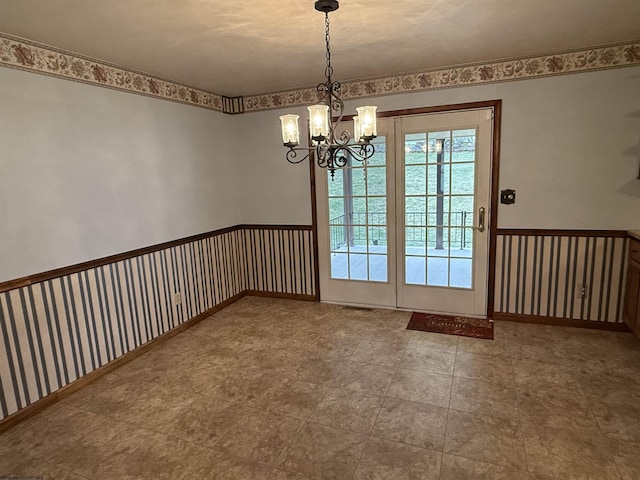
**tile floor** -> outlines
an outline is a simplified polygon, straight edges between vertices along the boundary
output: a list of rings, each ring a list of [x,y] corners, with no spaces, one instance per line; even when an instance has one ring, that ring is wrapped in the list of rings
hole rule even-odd
[[[495,342],[405,330],[409,313],[378,310],[370,311],[303,302],[247,297],[12,429],[0,436],[0,474],[40,475],[50,479],[244,479],[287,480],[319,479],[506,480],[614,479],[637,480],[640,476],[640,342],[630,334],[497,322]]]

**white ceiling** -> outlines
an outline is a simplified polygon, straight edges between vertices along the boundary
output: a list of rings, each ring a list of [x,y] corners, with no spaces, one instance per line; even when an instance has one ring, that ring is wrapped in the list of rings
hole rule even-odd
[[[314,10],[312,0],[261,1],[255,0],[0,0],[0,31],[29,39],[229,96],[255,94],[315,85],[322,80],[324,69],[324,15]],[[338,11],[330,14],[332,59],[336,79],[342,81],[508,57],[532,55],[640,39],[640,0],[343,0]]]

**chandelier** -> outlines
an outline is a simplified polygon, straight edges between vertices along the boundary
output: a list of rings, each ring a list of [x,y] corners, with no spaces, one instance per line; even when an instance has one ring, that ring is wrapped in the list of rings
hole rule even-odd
[[[309,114],[309,132],[312,146],[306,147],[300,146],[299,115],[288,114],[280,116],[283,142],[284,146],[288,148],[286,155],[288,162],[296,164],[302,162],[313,152],[319,167],[328,169],[333,177],[336,169],[346,165],[350,157],[362,162],[372,157],[375,152],[374,145],[370,142],[377,136],[376,115],[377,106],[364,106],[356,109],[357,115],[353,117],[354,125],[353,137],[347,129],[338,134],[338,126],[342,119],[344,104],[340,97],[341,84],[332,79],[333,73],[331,62],[329,24],[329,13],[339,9],[338,0],[317,0],[314,9],[325,13],[326,66],[325,71],[325,81],[317,85],[316,89],[322,98],[321,103],[307,107]],[[307,152],[305,156],[298,160],[298,152]],[[336,120],[332,123],[332,116]]]

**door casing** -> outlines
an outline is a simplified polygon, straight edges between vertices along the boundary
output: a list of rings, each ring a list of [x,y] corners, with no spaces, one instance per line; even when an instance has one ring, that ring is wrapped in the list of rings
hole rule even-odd
[[[492,108],[493,112],[492,147],[491,152],[491,186],[489,210],[490,214],[488,223],[489,245],[487,284],[487,317],[492,318],[495,311],[495,300],[496,250],[499,192],[499,175],[502,99],[492,100],[407,109],[383,112],[377,113],[380,118],[435,113],[455,112],[459,111]],[[314,257],[316,293],[316,300],[320,302],[320,285],[318,239],[318,218],[316,194],[315,158],[310,154],[309,168],[310,172],[310,188],[312,212],[312,221],[314,245]],[[349,121],[353,116],[344,116],[343,121]]]

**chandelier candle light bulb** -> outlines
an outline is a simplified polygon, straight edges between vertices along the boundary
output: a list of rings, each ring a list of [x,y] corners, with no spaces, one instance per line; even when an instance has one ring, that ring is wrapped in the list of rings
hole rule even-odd
[[[329,105],[319,104],[308,107],[310,124],[310,136],[312,140],[321,142],[329,136]]]
[[[321,103],[307,107],[309,114],[309,130],[312,146],[306,147],[299,147],[299,128],[297,115],[280,115],[283,143],[287,147],[286,158],[290,163],[299,163],[306,159],[312,151],[319,167],[328,169],[333,177],[336,169],[347,165],[350,158],[364,163],[375,154],[375,147],[371,142],[377,135],[376,106],[366,106],[357,108],[358,115],[354,117],[354,128],[353,137],[347,129],[337,134],[338,125],[342,122],[344,105],[340,96],[342,84],[332,79],[333,71],[331,64],[329,25],[329,13],[338,10],[339,4],[338,0],[316,0],[315,9],[325,14],[325,32],[326,56],[325,81],[315,88],[322,98]],[[297,151],[307,151],[306,155],[301,160],[297,158]],[[332,116],[336,119],[332,123]]]
[[[299,127],[298,123],[299,115],[287,114],[279,117],[281,121],[283,142],[285,146],[292,147],[299,145]]]
[[[358,115],[360,128],[360,132],[361,138],[371,140],[377,136],[376,106],[365,106],[356,108]]]

